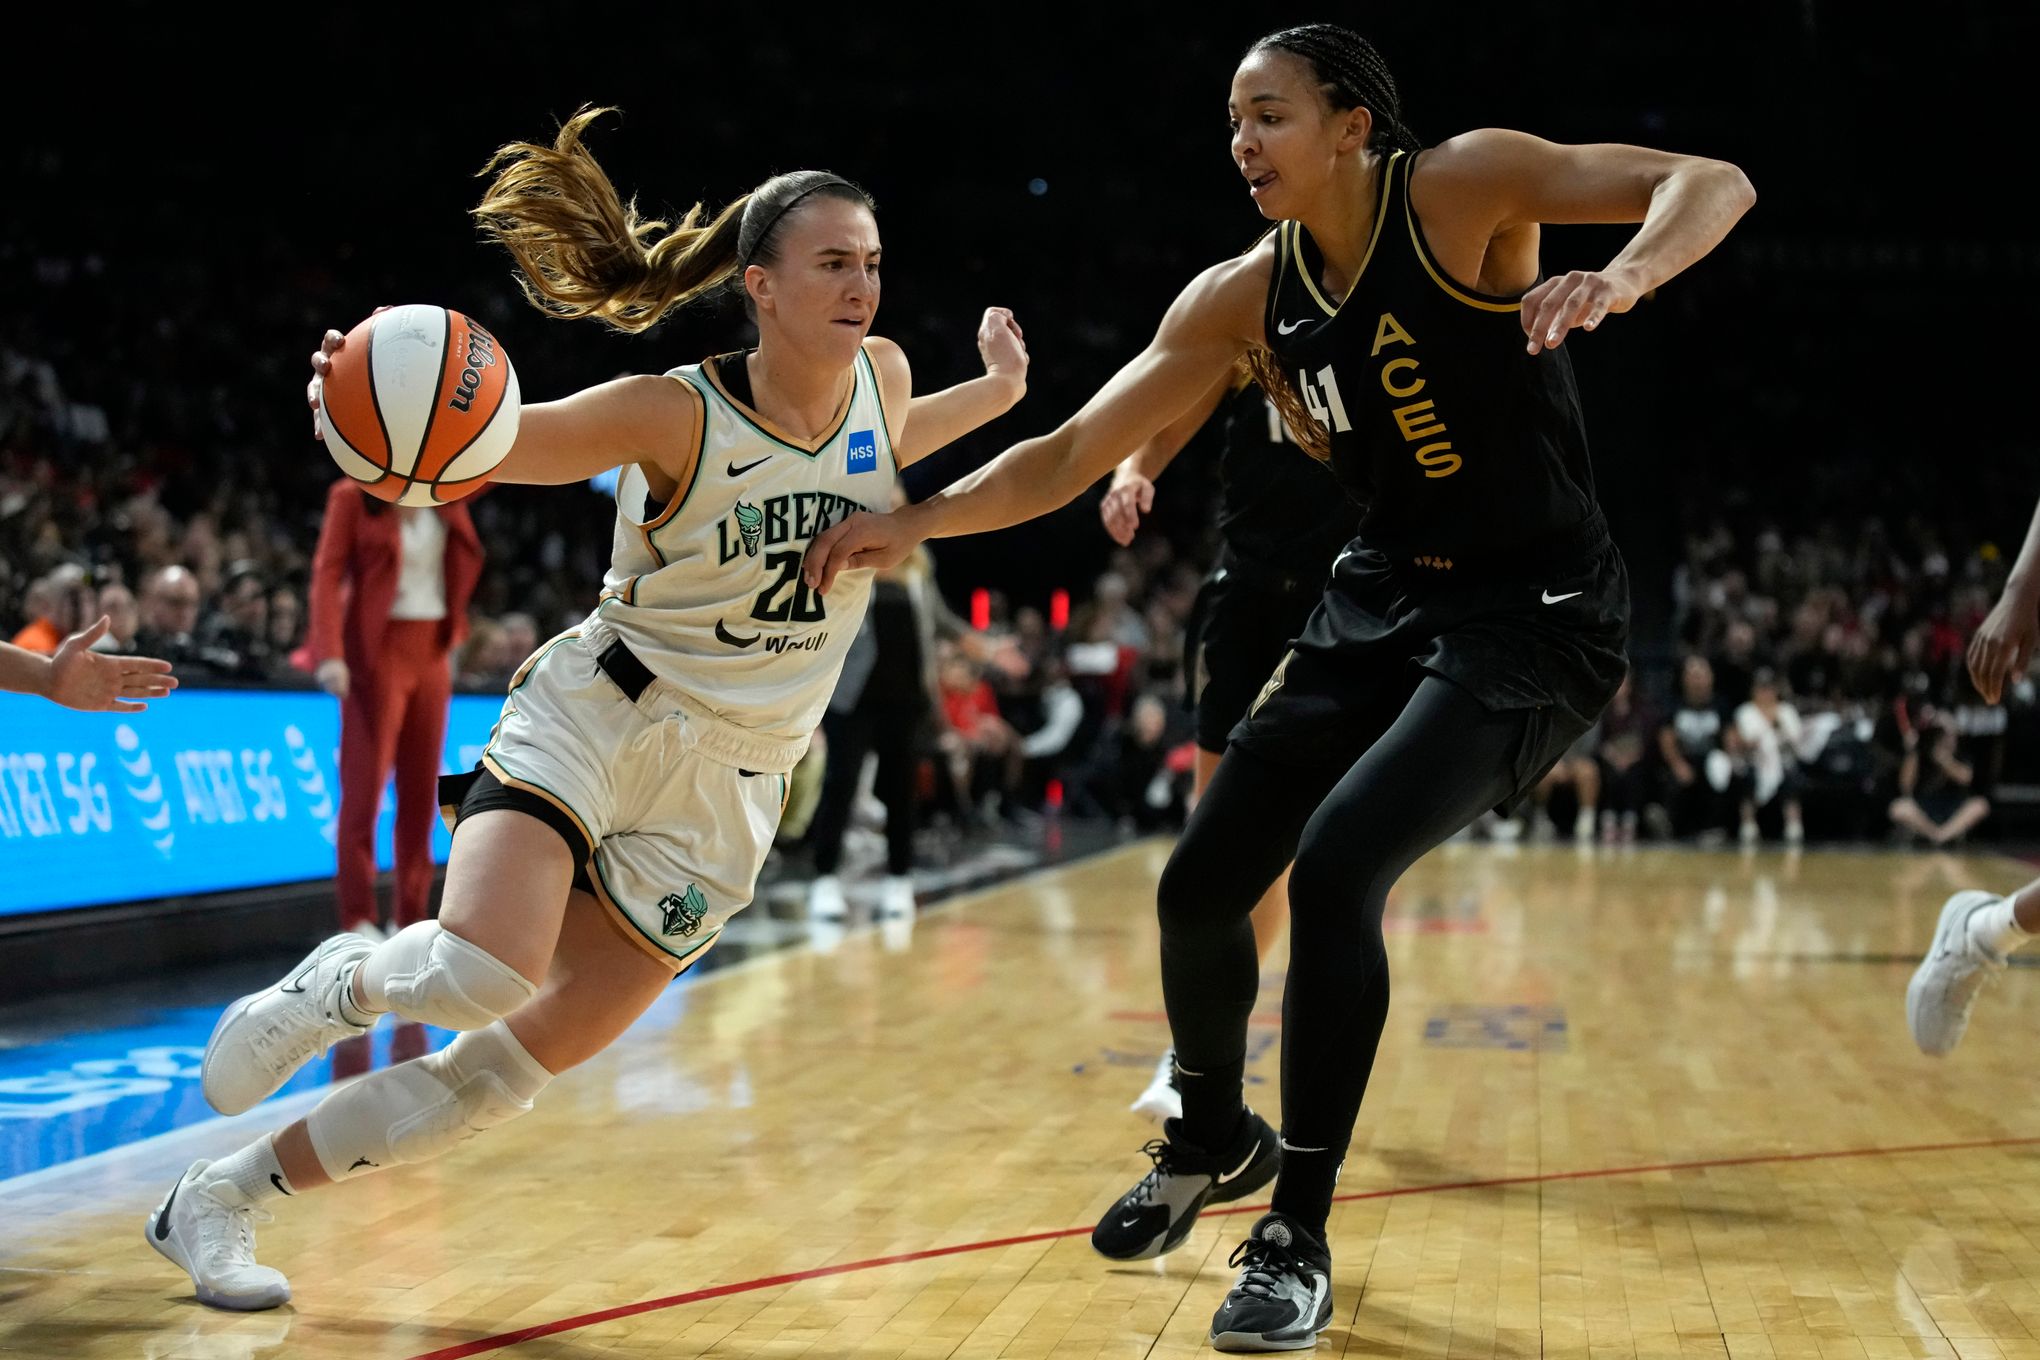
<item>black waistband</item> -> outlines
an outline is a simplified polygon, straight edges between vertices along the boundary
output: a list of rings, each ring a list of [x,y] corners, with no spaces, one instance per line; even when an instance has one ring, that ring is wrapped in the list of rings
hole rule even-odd
[[[618,687],[632,703],[636,703],[655,678],[651,670],[631,652],[621,639],[613,640],[596,659],[598,665]]]

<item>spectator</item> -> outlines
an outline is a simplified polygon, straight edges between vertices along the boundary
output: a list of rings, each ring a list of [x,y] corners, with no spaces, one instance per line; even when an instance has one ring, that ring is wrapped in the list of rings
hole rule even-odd
[[[1760,664],[1758,657],[1758,638],[1756,627],[1746,619],[1738,617],[1728,621],[1724,629],[1720,649],[1711,662],[1717,691],[1724,703],[1732,707],[1741,704],[1750,698],[1754,676]]]
[[[366,495],[350,478],[331,483],[314,559],[308,649],[320,686],[342,700],[341,804],[337,844],[337,899],[341,928],[378,940],[385,937],[376,904],[375,828],[383,789],[394,764],[396,777],[396,883],[390,924],[397,930],[425,919],[434,871],[429,853],[452,680],[451,653],[467,636],[467,607],[482,568],[484,553],[465,501],[427,510],[400,509]]]
[[[195,633],[201,610],[201,590],[195,575],[179,564],[156,569],[144,582],[139,608],[140,624],[136,642],[140,651],[169,660],[180,667],[203,666]]]
[[[1170,706],[1155,694],[1145,693],[1136,698],[1127,719],[1108,730],[1097,759],[1081,781],[1079,811],[1099,813],[1112,819],[1124,831],[1152,831],[1164,825],[1181,824],[1188,787],[1190,764],[1186,759],[1173,768],[1169,759],[1174,746],[1168,729]]]
[[[279,670],[279,659],[288,658],[302,644],[303,622],[303,602],[299,593],[293,586],[278,584],[271,590],[267,603],[267,648],[272,660],[272,674]]]
[[[66,562],[31,585],[24,598],[24,608],[31,621],[12,638],[14,646],[43,655],[54,655],[68,636],[84,628],[98,616],[93,611],[95,603],[83,567]]]
[[[1708,844],[1725,838],[1732,762],[1723,745],[1725,722],[1723,711],[1714,695],[1712,667],[1703,655],[1688,654],[1682,666],[1679,703],[1670,720],[1659,729],[1659,748],[1666,774],[1665,800],[1671,833],[1681,838],[1698,836]]]
[[[1632,675],[1626,675],[1599,721],[1595,756],[1599,777],[1600,837],[1603,843],[1633,843],[1636,838],[1639,816],[1649,790],[1646,782],[1649,735],[1657,724],[1636,700]]]
[[[1888,807],[1892,825],[1938,847],[1958,840],[1990,815],[1990,802],[1979,790],[1976,768],[1958,756],[1958,731],[1952,714],[1937,714],[1909,745],[1898,775],[1898,795]]]
[[[944,757],[948,804],[962,826],[1010,811],[1025,757],[1019,734],[1001,716],[993,689],[959,647],[949,645],[938,665],[939,696],[945,725],[937,743]]]
[[[1799,760],[1806,734],[1796,708],[1782,699],[1776,674],[1766,667],[1753,673],[1750,699],[1736,709],[1734,725],[1735,741],[1744,761],[1740,805],[1740,837],[1744,845],[1753,845],[1760,839],[1759,816],[1775,806],[1782,811],[1784,840],[1791,845],[1804,842],[1804,831],[1801,814]]]
[[[100,589],[97,599],[97,614],[109,618],[109,628],[104,636],[92,645],[92,650],[121,655],[134,654],[140,624],[138,607],[134,595],[126,586],[116,582],[107,584]]]
[[[217,656],[237,658],[231,672],[236,679],[258,682],[272,678],[272,658],[268,633],[269,587],[253,563],[237,562],[230,569],[218,595],[213,613],[200,628],[201,647]]]

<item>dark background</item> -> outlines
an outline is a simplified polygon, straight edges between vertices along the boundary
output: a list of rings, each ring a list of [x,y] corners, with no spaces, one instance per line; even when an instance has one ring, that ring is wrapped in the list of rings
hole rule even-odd
[[[960,7],[638,6],[275,8],[239,17],[119,4],[40,15],[14,34],[0,255],[0,337],[57,363],[69,397],[129,413],[112,446],[172,470],[165,504],[197,504],[227,477],[311,535],[331,464],[307,435],[303,360],[325,326],[349,327],[378,303],[437,301],[486,318],[516,360],[527,400],[554,397],[621,372],[663,369],[743,341],[736,309],[702,309],[636,339],[543,318],[519,300],[502,253],[479,243],[465,212],[480,192],[476,169],[506,139],[543,139],[583,101],[623,107],[592,139],[613,180],[657,213],[722,202],[778,170],[823,166],[862,181],[878,198],[887,255],[879,330],[904,344],[924,391],[978,372],[971,334],[985,304],[1014,307],[1034,353],[1031,394],[1016,412],[913,471],[918,495],[1066,416],[1146,341],[1169,299],[1196,271],[1248,244],[1262,224],[1228,159],[1224,104],[1231,68],[1253,37],[1297,21],[1337,20],[1371,35],[1399,78],[1406,120],[1428,144],[1477,125],[1507,125],[1562,141],[1627,140],[1736,161],[1756,183],[1760,202],[1723,247],[1630,315],[1573,342],[1603,497],[1634,572],[1639,656],[1663,644],[1670,572],[1692,518],[1787,509],[1798,518],[1933,515],[1948,535],[2017,544],[2040,470],[2028,419],[2030,299],[2039,271],[2023,125],[2037,23],[2005,6],[1880,7],[1805,0],[1748,6],[1461,5]],[[1054,517],[996,535],[938,545],[945,589],[993,585],[1028,603],[1063,585],[1082,595],[1107,557],[1092,494]],[[581,522],[601,552],[612,511],[600,497],[570,489],[497,491],[518,513]],[[1626,229],[1550,230],[1547,270],[1605,264]],[[1164,482],[1163,527],[1201,522],[1203,481],[1192,467]]]

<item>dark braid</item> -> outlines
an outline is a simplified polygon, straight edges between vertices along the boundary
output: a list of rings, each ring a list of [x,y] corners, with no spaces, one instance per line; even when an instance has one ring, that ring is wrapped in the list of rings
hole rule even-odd
[[[1366,107],[1374,117],[1369,149],[1415,151],[1422,145],[1402,120],[1399,94],[1392,74],[1378,51],[1364,37],[1344,27],[1326,24],[1311,24],[1276,32],[1258,40],[1248,54],[1271,48],[1297,56],[1310,63],[1334,110]]]
[[[1421,143],[1402,120],[1398,88],[1386,63],[1369,41],[1347,28],[1327,24],[1312,24],[1276,32],[1260,39],[1249,50],[1248,55],[1267,49],[1281,50],[1308,62],[1335,111],[1365,106],[1374,117],[1369,147],[1376,152],[1420,150]],[[1274,402],[1295,439],[1309,455],[1328,463],[1332,454],[1329,434],[1312,416],[1273,354],[1263,346],[1252,347],[1246,360],[1257,382]]]

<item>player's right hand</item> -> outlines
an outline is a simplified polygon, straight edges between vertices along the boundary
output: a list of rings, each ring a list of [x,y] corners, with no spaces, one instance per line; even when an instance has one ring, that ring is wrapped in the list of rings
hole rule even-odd
[[[345,698],[349,691],[351,682],[351,673],[346,662],[339,658],[331,658],[318,664],[314,677],[322,689],[337,698]]]
[[[2023,675],[2040,635],[2040,613],[2030,604],[2015,598],[2016,592],[2008,589],[2000,598],[1971,640],[1967,652],[1967,663],[1972,683],[1987,703],[2000,703],[2005,680]]]
[[[1139,526],[1141,514],[1152,510],[1155,488],[1151,480],[1139,473],[1122,468],[1115,474],[1112,484],[1100,505],[1101,518],[1108,533],[1120,547],[1129,547]]]
[[[322,339],[320,348],[312,353],[309,359],[315,376],[308,381],[307,394],[308,405],[313,414],[313,437],[321,441],[325,438],[321,416],[321,396],[323,379],[331,372],[331,356],[344,346],[345,336],[340,331],[329,329]],[[371,315],[390,309],[388,305],[375,307]]]

